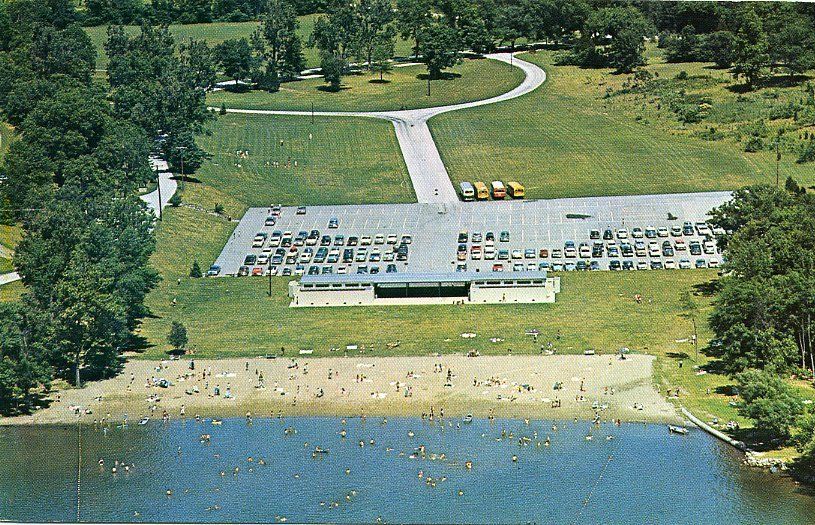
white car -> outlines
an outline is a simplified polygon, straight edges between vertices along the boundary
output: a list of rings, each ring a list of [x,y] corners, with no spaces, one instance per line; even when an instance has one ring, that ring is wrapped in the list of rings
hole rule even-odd
[[[644,234],[643,230],[641,228],[637,227],[633,229],[631,233],[633,238],[638,239],[643,238]]]
[[[670,259],[664,261],[664,267],[667,269],[676,269],[676,264],[674,260]]]
[[[716,258],[711,258],[708,263],[708,267],[711,268],[718,268],[720,264],[719,260]]]
[[[639,270],[644,270],[648,269],[648,265],[646,261],[642,260],[638,260],[636,264],[636,269]]]
[[[627,229],[622,228],[617,230],[617,238],[620,239],[627,239],[629,235]]]
[[[660,227],[657,229],[657,233],[658,237],[667,237],[669,236],[669,232],[668,228],[664,227]]]

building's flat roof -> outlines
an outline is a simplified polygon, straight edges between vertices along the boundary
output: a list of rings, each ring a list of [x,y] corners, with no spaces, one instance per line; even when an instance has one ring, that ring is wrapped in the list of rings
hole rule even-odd
[[[546,271],[516,271],[504,273],[458,272],[429,273],[421,272],[362,274],[337,274],[305,275],[300,278],[301,284],[330,284],[334,283],[363,284],[399,283],[403,284],[420,283],[457,283],[499,281],[514,281],[521,280],[544,279],[548,276]]]

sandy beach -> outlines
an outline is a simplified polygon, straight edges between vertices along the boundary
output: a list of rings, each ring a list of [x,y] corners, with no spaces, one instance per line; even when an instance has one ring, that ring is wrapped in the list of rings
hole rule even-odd
[[[603,419],[658,422],[681,421],[672,404],[652,386],[653,355],[629,355],[623,361],[617,356],[496,356],[468,357],[460,355],[376,358],[355,357],[313,358],[303,354],[295,358],[195,360],[193,370],[190,359],[158,361],[130,360],[116,378],[88,384],[85,388],[54,391],[51,405],[28,416],[0,419],[0,424],[57,424],[62,423],[111,421],[174,418],[246,416],[263,417],[282,415],[393,416],[418,416],[433,412],[437,417],[462,415],[559,419],[574,418],[591,419],[598,411]]]

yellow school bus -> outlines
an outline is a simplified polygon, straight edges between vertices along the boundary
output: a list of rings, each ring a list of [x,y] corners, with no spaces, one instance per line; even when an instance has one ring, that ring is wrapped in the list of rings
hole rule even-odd
[[[511,198],[519,199],[524,197],[525,191],[524,186],[514,181],[512,181],[507,184],[508,189],[508,193]]]
[[[475,193],[476,191],[476,196],[478,200],[485,200],[489,198],[489,192],[488,188],[484,182],[479,181],[474,183]]]

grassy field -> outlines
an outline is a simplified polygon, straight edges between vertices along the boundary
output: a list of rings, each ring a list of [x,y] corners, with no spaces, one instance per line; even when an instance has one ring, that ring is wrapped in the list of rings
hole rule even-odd
[[[0,286],[0,303],[7,302],[14,302],[19,300],[21,296],[25,289],[20,281],[16,281],[11,283]]]
[[[235,93],[224,91],[210,93],[207,100],[210,105],[219,107],[222,103],[231,108],[309,110],[313,102],[315,110],[360,111],[423,108],[471,101],[492,97],[511,90],[523,80],[524,76],[521,70],[499,61],[482,59],[468,60],[448,71],[452,74],[448,79],[435,81],[431,83],[431,95],[427,96],[426,70],[424,66],[396,67],[390,75],[385,75],[385,83],[379,83],[379,76],[367,73],[347,76],[343,80],[343,88],[338,92],[324,91],[325,83],[321,78],[317,78],[283,84],[279,92],[254,91],[246,93]]]
[[[346,203],[413,202],[415,198],[410,180],[403,162],[393,128],[389,122],[372,119],[320,117],[312,125],[309,117],[269,116],[229,114],[220,116],[212,125],[212,134],[200,138],[201,145],[213,156],[194,175],[201,183],[186,184],[183,200],[213,210],[215,203],[221,203],[230,215],[239,216],[249,206],[267,206],[272,203],[308,205]],[[248,151],[248,157],[239,159],[235,155],[237,150]]]
[[[15,225],[10,225],[0,224],[0,245],[1,245],[8,249],[13,250],[16,245],[22,236],[22,227]]]
[[[0,257],[0,274],[8,273],[13,271],[13,267],[12,262],[9,258]]]
[[[211,47],[229,39],[249,38],[258,26],[259,22],[217,22],[205,24],[173,25],[169,26],[171,33],[175,36],[177,43],[186,42],[190,39],[205,40]],[[317,49],[307,47],[307,41],[313,31],[314,23],[320,15],[313,14],[299,17],[300,25],[299,33],[302,38],[307,67],[316,67],[320,64]],[[108,60],[103,47],[106,37],[107,26],[85,28],[97,50],[97,69],[103,69],[107,67]],[[396,45],[396,56],[403,57],[409,56],[412,51],[412,43],[398,38]],[[125,29],[131,34],[135,34],[139,29],[135,26],[129,26]]]
[[[614,75],[611,71],[553,65],[553,54],[547,50],[521,57],[545,67],[548,77],[547,82],[535,92],[508,102],[441,115],[430,121],[431,129],[454,181],[496,179],[517,180],[526,186],[527,196],[544,198],[698,191],[734,189],[747,184],[775,181],[775,157],[771,152],[745,153],[742,146],[733,140],[705,141],[666,115],[656,117],[669,111],[634,96],[605,97],[607,90],[618,90],[630,76]],[[788,154],[780,163],[782,178],[791,173],[804,183],[815,181],[815,173],[809,166],[796,164]],[[704,68],[703,64],[664,64],[652,53],[653,64],[645,68],[669,76],[689,67]],[[728,75],[723,71],[706,70],[713,74]],[[717,90],[732,94],[724,85]]]

